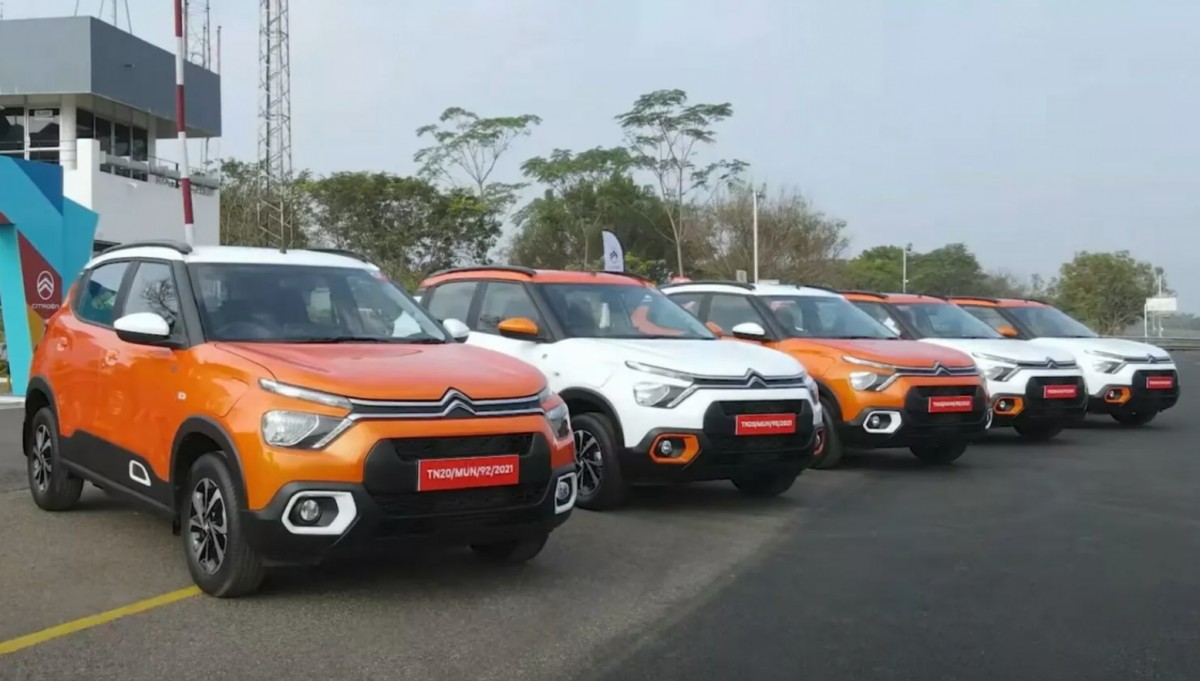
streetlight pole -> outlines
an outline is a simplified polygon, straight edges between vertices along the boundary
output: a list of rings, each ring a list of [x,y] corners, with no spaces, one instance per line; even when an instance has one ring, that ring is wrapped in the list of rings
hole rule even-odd
[[[759,255],[758,232],[758,212],[757,197],[758,193],[756,187],[752,191],[752,211],[753,249],[753,281],[756,285],[759,280]]]
[[[902,292],[906,294],[908,281],[907,270],[907,261],[909,253],[912,248],[912,244],[908,243],[904,248],[902,254]]]

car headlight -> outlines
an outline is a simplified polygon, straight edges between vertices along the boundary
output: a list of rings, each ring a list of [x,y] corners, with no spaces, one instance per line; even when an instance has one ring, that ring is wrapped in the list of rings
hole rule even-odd
[[[259,379],[259,385],[265,390],[282,396],[338,408],[351,409],[352,405],[347,398],[340,396],[282,383],[268,379]]]
[[[686,390],[686,387],[662,383],[648,382],[643,382],[633,385],[634,400],[641,406],[664,407],[668,405]]]
[[[285,410],[272,410],[263,414],[261,421],[261,431],[264,441],[269,445],[277,447],[314,450],[322,448],[345,428],[349,421],[344,418],[304,412]]]
[[[636,371],[653,374],[660,376],[690,383],[694,380],[694,376],[688,373],[646,364],[634,361],[625,361],[627,367]]]
[[[1009,358],[981,353],[972,353],[973,357],[981,361],[977,362],[983,374],[988,380],[999,381],[1009,381],[1019,370],[1018,361]]]
[[[1105,374],[1111,374],[1116,372],[1124,366],[1126,362],[1126,358],[1120,355],[1100,351],[1088,350],[1088,354],[1093,356],[1092,366],[1095,371]]]
[[[896,368],[890,365],[847,355],[842,358],[845,362],[873,369],[869,371],[854,371],[849,374],[849,381],[852,388],[860,391],[873,390],[878,391],[889,385],[896,372]]]

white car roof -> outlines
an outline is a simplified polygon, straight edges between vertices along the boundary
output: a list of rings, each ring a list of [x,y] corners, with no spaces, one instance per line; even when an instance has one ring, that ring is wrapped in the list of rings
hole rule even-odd
[[[692,283],[682,282],[663,286],[661,290],[668,295],[682,293],[724,293],[749,296],[801,296],[824,297],[842,297],[838,293],[825,289],[799,285],[757,283],[757,284],[730,282],[700,282]]]
[[[376,266],[359,259],[335,253],[301,249],[282,250],[277,248],[229,246],[172,246],[148,243],[124,245],[95,256],[88,264],[88,268],[112,260],[136,258],[149,258],[189,263],[256,264],[279,264],[321,267],[336,267],[377,270]]]

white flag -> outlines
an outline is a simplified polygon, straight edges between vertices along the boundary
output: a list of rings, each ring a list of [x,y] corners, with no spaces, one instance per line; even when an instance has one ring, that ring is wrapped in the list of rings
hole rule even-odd
[[[624,258],[623,249],[616,235],[609,231],[603,231],[602,236],[604,255],[604,270],[609,271],[624,272]]]

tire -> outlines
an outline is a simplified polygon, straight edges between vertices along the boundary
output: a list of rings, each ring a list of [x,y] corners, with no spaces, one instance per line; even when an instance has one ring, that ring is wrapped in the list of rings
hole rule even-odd
[[[571,419],[576,446],[576,459],[579,472],[579,489],[576,505],[587,510],[597,511],[614,509],[624,503],[629,493],[629,487],[621,473],[616,439],[608,419],[604,415],[596,413],[585,413]]]
[[[756,498],[771,498],[781,495],[793,486],[799,474],[768,473],[745,477],[734,478],[732,482],[739,491],[748,496]]]
[[[231,598],[250,594],[256,591],[262,582],[265,572],[262,559],[247,541],[238,509],[242,507],[242,501],[221,453],[209,453],[199,458],[190,469],[179,505],[183,549],[188,568],[196,585],[207,594],[220,598]],[[225,549],[223,555],[206,547],[221,545],[219,524],[225,528]],[[198,519],[195,515],[197,508],[205,508],[208,512]]]
[[[483,544],[474,544],[470,547],[480,558],[493,563],[510,565],[528,562],[541,553],[548,540],[549,534],[543,533],[534,537],[517,540]]]
[[[1032,442],[1043,442],[1051,440],[1060,434],[1064,429],[1064,424],[1057,422],[1035,422],[1024,424],[1017,424],[1013,426],[1018,435],[1023,439]]]
[[[834,468],[840,463],[844,452],[838,431],[838,423],[834,416],[834,409],[828,400],[822,398],[821,403],[823,415],[823,423],[825,431],[825,444],[823,454],[815,456],[811,468],[821,470],[826,470]]]
[[[43,407],[34,415],[29,436],[24,444],[27,463],[27,478],[32,497],[36,505],[43,510],[55,512],[68,510],[75,506],[81,495],[84,481],[80,478],[71,475],[62,465],[59,432],[56,416],[50,407]]]
[[[910,451],[923,463],[929,465],[947,465],[959,459],[967,450],[969,443],[965,440],[954,440],[950,441],[940,441],[910,446]]]
[[[1157,411],[1136,411],[1134,412],[1121,412],[1111,414],[1112,418],[1120,424],[1129,427],[1139,427],[1147,424],[1154,420],[1158,413]]]

